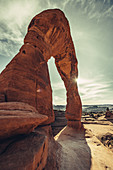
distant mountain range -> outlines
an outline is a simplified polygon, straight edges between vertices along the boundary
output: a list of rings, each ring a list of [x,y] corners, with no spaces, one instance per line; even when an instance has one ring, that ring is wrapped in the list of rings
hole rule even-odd
[[[110,110],[113,110],[113,104],[100,104],[98,105],[82,105],[82,111],[85,112],[92,112],[90,111],[95,112],[106,111],[107,106]],[[66,107],[66,105],[53,105],[54,110],[58,110],[65,111]]]

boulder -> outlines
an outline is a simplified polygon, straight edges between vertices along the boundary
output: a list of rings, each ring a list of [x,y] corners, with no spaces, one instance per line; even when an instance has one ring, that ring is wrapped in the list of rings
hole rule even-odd
[[[3,141],[4,142],[0,142],[0,169],[3,170],[42,170],[45,166],[47,161],[48,149],[48,138],[46,135],[40,134],[37,132],[32,132],[28,135],[19,135]]]
[[[27,134],[33,131],[35,127],[36,127],[44,121],[48,119],[48,117],[44,115],[39,114],[34,107],[31,106],[25,103],[13,102],[8,102],[4,103],[0,103],[0,139],[7,138],[11,136],[17,135],[20,134]]]

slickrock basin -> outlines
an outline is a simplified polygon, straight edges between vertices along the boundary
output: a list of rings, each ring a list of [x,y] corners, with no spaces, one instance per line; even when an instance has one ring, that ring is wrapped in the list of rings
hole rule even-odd
[[[0,139],[6,138],[12,136],[20,134],[27,134],[33,131],[35,127],[36,127],[44,121],[45,121],[49,118],[47,116],[39,114],[37,110],[33,107],[28,104],[19,102],[8,102],[6,103],[0,103]]]

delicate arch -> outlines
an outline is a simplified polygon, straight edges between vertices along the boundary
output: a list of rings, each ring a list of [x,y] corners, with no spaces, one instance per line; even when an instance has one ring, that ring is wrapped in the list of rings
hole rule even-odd
[[[49,124],[54,121],[54,114],[52,106],[52,91],[50,82],[48,69],[47,62],[52,55],[55,59],[55,63],[59,73],[65,85],[67,93],[66,117],[68,120],[68,125],[74,127],[80,127],[80,122],[82,109],[81,102],[78,92],[77,86],[77,82],[73,80],[75,80],[78,76],[77,61],[74,47],[70,32],[69,24],[64,14],[61,10],[57,9],[47,10],[42,12],[34,17],[30,23],[28,27],[28,31],[26,35],[24,40],[24,44],[21,48],[20,51],[7,66],[0,76],[0,92],[3,96],[4,93],[7,98],[7,101],[13,101],[24,102],[36,107],[38,111],[42,114],[48,115],[48,120],[43,124]]]

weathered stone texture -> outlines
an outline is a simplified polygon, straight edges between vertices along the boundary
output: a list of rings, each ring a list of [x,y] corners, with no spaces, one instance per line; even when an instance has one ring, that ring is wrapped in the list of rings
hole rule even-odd
[[[20,51],[7,66],[0,76],[0,102],[14,102],[14,101],[27,103],[35,107],[39,112],[39,113],[47,115],[49,117],[47,121],[42,124],[48,124],[54,121],[54,115],[52,105],[52,91],[50,83],[48,68],[47,62],[52,55],[55,59],[55,63],[59,73],[61,77],[64,82],[67,92],[67,97],[66,118],[70,121],[69,126],[71,126],[71,119],[76,125],[76,120],[79,121],[81,120],[81,116],[82,108],[81,101],[78,92],[76,78],[78,77],[77,62],[75,51],[73,43],[70,32],[69,24],[63,12],[57,9],[47,10],[42,12],[34,17],[30,23],[28,29],[27,33],[24,40],[24,45],[21,47]]]
[[[61,150],[62,148],[60,144],[54,140],[52,133],[52,130],[50,124],[48,127],[48,125],[46,126],[38,127],[35,129],[37,133],[38,132],[40,134],[46,135],[47,136],[49,140],[48,141],[48,153],[46,165],[44,168],[44,170],[60,170],[60,166],[61,154]]]
[[[5,103],[0,103],[0,140],[6,138],[16,135],[21,134],[27,134],[31,132],[40,124],[48,119],[48,117],[44,115],[39,114],[37,110],[33,107],[27,104],[23,103],[12,102],[9,102]]]
[[[42,170],[45,166],[47,161],[48,151],[48,137],[42,134],[40,134],[37,132],[33,132],[28,135],[22,135],[8,139],[5,141],[0,142],[0,169],[3,170]]]
[[[55,121],[51,124],[53,135],[54,136],[56,136],[67,124],[67,120],[65,116],[65,111],[60,111],[54,110],[55,116]]]

